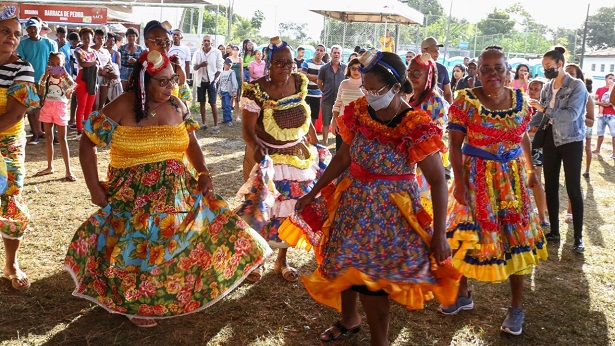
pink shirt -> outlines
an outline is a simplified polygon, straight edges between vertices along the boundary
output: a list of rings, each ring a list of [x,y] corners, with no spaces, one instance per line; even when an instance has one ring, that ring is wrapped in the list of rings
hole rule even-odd
[[[262,59],[260,64],[255,60],[248,64],[248,68],[252,70],[254,75],[256,76],[256,78],[252,78],[252,74],[250,77],[250,81],[252,81],[261,77],[264,76],[264,72],[266,64],[265,63]]]

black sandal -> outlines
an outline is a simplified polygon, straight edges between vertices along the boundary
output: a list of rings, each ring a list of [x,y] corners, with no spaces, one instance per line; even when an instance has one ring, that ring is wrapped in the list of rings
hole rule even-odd
[[[360,324],[356,326],[351,328],[347,328],[342,325],[341,320],[338,320],[330,327],[320,334],[320,341],[325,342],[330,342],[335,341],[346,335],[351,336],[356,334],[360,332],[361,328]],[[335,337],[334,337],[334,327],[341,333]],[[326,340],[321,337],[325,335],[329,335]]]

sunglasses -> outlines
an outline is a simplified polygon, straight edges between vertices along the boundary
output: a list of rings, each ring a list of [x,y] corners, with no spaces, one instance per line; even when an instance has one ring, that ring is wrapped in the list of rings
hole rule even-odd
[[[154,39],[145,39],[148,41],[154,42],[154,44],[160,47],[167,47],[171,45],[171,39],[170,41],[167,37],[166,39],[160,38],[156,38]]]
[[[426,71],[424,70],[407,70],[407,77],[410,78],[418,78]]]
[[[179,76],[178,74],[174,74],[173,77],[169,78],[160,78],[150,77],[153,79],[157,81],[158,81],[158,85],[161,87],[165,87],[170,83],[172,83],[174,85],[178,84],[179,80]]]
[[[358,66],[354,66],[349,68],[351,69],[349,70],[354,71],[359,71],[359,67]]]
[[[296,63],[292,60],[280,60],[276,59],[271,61],[271,65],[276,67],[278,68],[282,68],[287,67],[292,68],[292,66]]]

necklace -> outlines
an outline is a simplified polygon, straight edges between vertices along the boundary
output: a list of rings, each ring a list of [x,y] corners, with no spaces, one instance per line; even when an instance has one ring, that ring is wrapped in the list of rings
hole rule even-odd
[[[498,94],[494,95],[490,94],[484,94],[488,97],[493,98],[498,98],[504,94],[506,90],[505,88],[504,90],[503,90]]]
[[[280,90],[281,98],[285,98],[286,96],[284,90],[287,86],[289,82],[290,78],[288,78],[284,83],[282,86],[278,87]]]
[[[403,102],[400,100],[395,114],[391,119],[386,122],[384,120],[380,119],[384,124],[385,126],[389,126],[397,117],[400,113],[399,112],[401,108]]]
[[[166,103],[166,101],[161,103],[154,109],[152,110],[147,109],[149,110],[147,112],[153,117],[155,117],[157,115],[156,111],[164,104]]]

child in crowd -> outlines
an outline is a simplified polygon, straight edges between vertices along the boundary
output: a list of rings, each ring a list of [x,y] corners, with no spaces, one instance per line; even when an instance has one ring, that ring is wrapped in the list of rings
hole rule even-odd
[[[53,160],[54,152],[53,143],[54,131],[53,127],[56,126],[58,134],[61,153],[65,164],[66,171],[65,180],[71,182],[77,181],[71,169],[66,134],[69,117],[67,110],[67,105],[71,95],[76,86],[76,84],[65,69],[65,58],[63,53],[59,52],[52,52],[49,56],[49,61],[45,73],[40,80],[39,85],[39,93],[41,97],[41,103],[40,122],[44,124],[46,143],[47,168],[35,174],[35,176],[41,176],[54,173]]]
[[[223,70],[220,75],[218,81],[217,89],[221,99],[223,116],[223,120],[222,124],[226,124],[229,126],[233,126],[232,109],[233,111],[231,102],[232,98],[237,96],[238,85],[235,72],[231,68],[233,61],[227,57],[224,62]]]

